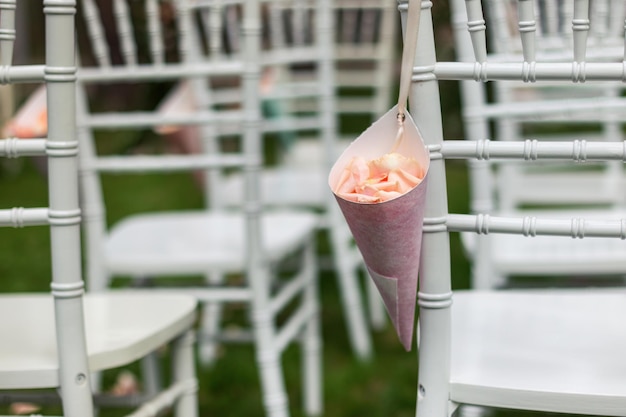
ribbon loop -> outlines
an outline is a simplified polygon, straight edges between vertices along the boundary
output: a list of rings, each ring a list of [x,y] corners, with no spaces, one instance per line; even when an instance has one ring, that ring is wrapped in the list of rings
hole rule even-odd
[[[410,88],[418,36],[421,11],[421,0],[408,0],[408,9],[405,35],[403,45],[398,104],[399,115],[404,115],[407,105],[408,96]],[[405,121],[403,117],[402,122]]]

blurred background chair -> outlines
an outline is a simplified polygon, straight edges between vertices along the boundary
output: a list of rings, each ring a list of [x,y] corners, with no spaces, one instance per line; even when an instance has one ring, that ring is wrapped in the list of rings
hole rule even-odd
[[[134,284],[155,286],[150,291],[175,291],[192,294],[210,308],[228,303],[234,326],[206,327],[206,320],[199,326],[199,343],[232,342],[254,342],[266,414],[273,416],[288,416],[289,410],[280,356],[291,342],[300,341],[303,352],[304,411],[312,415],[321,413],[321,346],[314,234],[318,220],[311,212],[300,210],[266,210],[260,205],[256,181],[262,158],[258,60],[261,43],[262,1],[228,2],[228,7],[235,7],[242,24],[232,29],[239,33],[240,44],[227,50],[219,38],[229,16],[216,2],[193,1],[130,3],[114,1],[110,17],[91,0],[84,0],[81,5],[88,36],[81,51],[83,59],[79,74],[78,122],[81,145],[81,179],[87,243],[87,270],[91,291],[104,291],[115,277],[129,277]],[[210,173],[221,170],[242,170],[245,176],[242,206],[235,208],[182,209],[176,206],[176,189],[168,195],[165,185],[169,173],[205,170]],[[150,172],[161,176],[164,184],[161,198],[173,201],[169,211],[149,212],[150,204],[140,201],[140,191],[134,196],[116,196],[114,187],[107,189],[107,174],[137,174]],[[150,85],[166,90],[181,79],[190,84],[197,106],[192,113],[163,115],[153,104],[159,99],[147,99],[143,107],[130,108],[127,104],[138,96],[146,100]],[[157,128],[197,125],[204,153],[168,154],[168,143],[148,140]],[[212,84],[234,80],[241,87],[242,99],[239,106],[217,105],[213,97]],[[128,200],[134,212],[122,219],[107,219],[105,205],[121,198]],[[124,147],[113,143],[123,137],[123,130],[144,132],[146,139],[124,152]],[[107,108],[100,108],[96,92],[116,88],[125,98]],[[210,201],[221,201],[220,190],[207,180]],[[281,264],[288,259],[295,270],[285,274]],[[198,53],[198,48],[205,48],[206,55]],[[236,130],[228,132],[228,126],[237,126]]]
[[[256,342],[258,357],[268,414],[281,415],[287,408],[279,356],[292,340],[301,339],[305,350],[305,407],[312,415],[321,408],[320,346],[318,322],[314,233],[319,219],[307,210],[281,210],[260,214],[252,194],[235,210],[222,204],[223,197],[218,191],[221,170],[242,170],[250,176],[262,150],[258,130],[256,118],[259,93],[241,80],[244,69],[256,65],[261,38],[243,32],[243,18],[246,13],[254,24],[261,24],[261,14],[254,14],[240,3],[221,4],[198,1],[128,3],[121,1],[105,3],[86,0],[80,4],[83,17],[78,26],[86,36],[80,40],[82,62],[79,74],[79,130],[85,151],[81,163],[88,257],[87,270],[90,290],[101,291],[126,279],[137,286],[152,286],[167,282],[172,286],[185,285],[183,292],[199,297],[203,302],[200,330],[200,357],[205,365],[217,356],[218,342]],[[123,175],[154,173],[166,183],[180,184],[180,171],[192,171],[205,194],[199,193],[198,205],[212,208],[211,212],[188,211],[191,207],[178,204],[178,193],[196,193],[195,188],[176,189],[168,196],[144,204],[142,175]],[[8,130],[26,129],[29,136],[36,136],[36,122],[46,115],[45,94],[41,89],[33,94],[8,126]],[[126,184],[136,180],[137,192],[134,199],[118,194],[113,186],[119,177]],[[228,319],[236,324],[223,325],[222,304],[250,306],[241,319],[238,307],[231,307]],[[158,388],[158,370],[145,361],[144,372],[154,391]],[[108,218],[105,209],[106,204],[122,206],[130,218]],[[281,265],[286,260],[291,266],[289,285],[280,285],[274,278],[285,277]],[[250,332],[236,330],[248,319],[261,322]],[[301,305],[278,321],[275,316],[300,300]],[[238,185],[254,194],[258,187],[247,181]],[[114,157],[115,153],[139,154],[137,159]],[[141,156],[171,151],[182,155]],[[169,209],[166,215],[140,212]],[[291,13],[292,3],[283,3],[285,13]],[[188,287],[199,282],[188,277],[200,277],[201,287]],[[154,106],[166,93],[167,97],[161,107]],[[170,140],[155,139],[154,131]],[[311,8],[298,8],[312,15]],[[174,114],[163,106],[175,107]],[[195,106],[179,107],[191,101]]]
[[[616,81],[598,83],[592,80],[585,82],[583,73],[576,87],[557,79],[536,83],[531,80],[495,80],[483,86],[471,81],[460,81],[464,124],[467,137],[473,140],[489,139],[501,141],[511,141],[523,138],[552,141],[577,139],[589,141],[604,140],[619,142],[623,140],[623,118],[617,113],[604,110],[606,106],[624,108],[626,104],[622,99],[623,83]],[[573,211],[584,209],[587,216],[600,218],[625,214],[624,169],[622,162],[610,161],[573,165],[555,161],[537,161],[532,164],[500,164],[489,161],[472,161],[469,165],[472,183],[471,206],[475,212],[501,213],[527,215],[547,212],[552,217],[569,217]],[[507,62],[515,58],[532,62],[538,59],[548,62],[620,62],[623,58],[624,2],[594,1],[589,4],[590,11],[589,28],[585,32],[572,19],[572,2],[542,1],[535,6],[536,19],[531,22],[520,21],[517,1],[485,1],[485,13],[493,23],[487,31],[489,49],[484,58],[494,62]],[[607,279],[622,279],[626,260],[625,243],[612,239],[572,240],[566,243],[544,235],[532,241],[510,235],[478,236],[463,234],[463,242],[473,263],[472,285],[479,289],[513,285],[516,278],[549,275],[559,277],[550,284],[590,283],[588,279],[593,274],[595,284]],[[465,7],[463,1],[451,0],[458,60],[474,61],[470,39],[465,26]],[[534,44],[522,47],[526,31],[533,31],[535,38]],[[576,37],[587,36],[588,54],[580,41],[573,46]],[[536,280],[524,280],[527,284],[536,285]]]
[[[282,1],[264,1],[263,31],[265,38],[261,58],[263,75],[259,89],[263,98],[264,130],[268,152],[260,179],[262,200],[270,207],[292,206],[310,209],[322,214],[320,226],[329,232],[331,260],[321,265],[336,270],[349,339],[358,358],[369,359],[373,351],[362,299],[359,272],[363,262],[353,243],[343,219],[336,209],[326,185],[326,174],[335,157],[350,141],[340,141],[340,130],[352,140],[377,117],[387,110],[393,80],[395,31],[393,6],[377,0],[364,2],[342,1],[332,3],[332,17],[323,28],[313,25],[314,17],[304,4],[290,12]],[[214,206],[236,206],[241,204],[243,176],[239,173],[224,174],[214,171],[204,180],[209,189],[222,188],[221,198],[208,202]],[[189,85],[181,85],[161,104],[162,113],[182,113],[193,110]],[[238,106],[242,97],[240,86],[232,82],[213,86],[213,100],[216,105]],[[231,29],[238,24],[237,7],[223,5],[223,12],[227,19],[221,34],[228,49],[240,44],[239,34]],[[170,131],[174,141],[184,143],[188,152],[198,152],[198,131],[177,128]],[[369,308],[374,326],[380,328],[386,321],[377,292],[369,291]],[[232,133],[242,127],[233,125],[221,134]],[[372,289],[368,279],[365,288]],[[325,7],[320,2],[315,8]]]
[[[277,93],[288,88],[299,93],[290,97],[267,93],[268,104],[278,111],[268,116],[274,123],[268,126],[267,132],[278,133],[280,151],[278,160],[261,174],[262,198],[267,205],[287,205],[313,208],[324,213],[321,226],[328,231],[332,265],[337,276],[347,327],[354,352],[362,359],[370,358],[372,353],[371,340],[365,317],[368,310],[373,327],[380,329],[386,322],[385,313],[378,294],[368,278],[363,285],[359,276],[365,276],[361,257],[326,185],[326,174],[340,152],[366,128],[389,109],[393,86],[396,52],[394,44],[396,34],[393,5],[380,0],[360,1],[343,0],[333,2],[333,19],[324,38],[317,41],[317,37],[305,32],[297,36],[289,36],[289,29],[277,16],[277,6],[270,3],[268,28],[270,43],[269,50],[288,49],[295,43],[326,42],[310,56],[309,64],[304,66],[294,61],[273,62],[271,57],[264,62],[267,72],[275,74],[273,89]],[[240,179],[231,175],[225,183],[228,189],[237,190]],[[298,126],[291,118],[300,115],[313,123]],[[362,286],[368,297],[368,309],[363,308]],[[319,87],[305,90],[296,85],[310,85],[315,84]],[[231,203],[235,203],[241,198],[233,194]]]
[[[129,398],[128,406],[140,406],[132,416],[145,416],[173,408],[176,416],[197,416],[197,388],[193,350],[193,328],[196,314],[196,301],[192,296],[114,292],[85,295],[81,270],[80,211],[78,184],[78,144],[75,127],[75,1],[44,1],[46,53],[46,65],[11,65],[15,38],[15,10],[25,5],[12,0],[0,1],[0,55],[2,59],[3,80],[8,83],[44,82],[50,110],[47,114],[47,138],[32,139],[4,138],[0,140],[0,154],[5,157],[44,155],[49,159],[48,170],[49,206],[42,208],[18,208],[0,210],[1,226],[16,227],[48,225],[50,229],[51,269],[51,293],[5,293],[0,296],[2,342],[0,346],[0,389],[4,390],[3,401],[23,401],[27,398],[33,401],[59,396],[64,416],[95,416],[91,385],[92,373],[126,366],[167,345],[171,345],[172,384],[154,396]],[[100,395],[96,398],[96,405],[107,405],[107,397]],[[13,272],[4,279],[19,279],[19,271]]]
[[[531,245],[540,245],[537,236],[558,236],[566,246],[570,239],[594,240],[598,238],[624,239],[625,216],[588,219],[582,210],[568,219],[485,213],[465,214],[448,214],[445,161],[449,159],[492,160],[503,164],[520,161],[531,164],[536,160],[559,160],[577,164],[600,160],[626,161],[624,142],[605,141],[531,141],[443,140],[438,89],[446,80],[469,81],[481,84],[492,81],[529,77],[540,83],[560,80],[577,88],[580,75],[588,80],[609,83],[623,79],[623,62],[587,62],[583,59],[556,62],[512,56],[506,61],[492,61],[487,56],[485,31],[492,22],[483,16],[484,1],[472,0],[466,2],[466,29],[471,35],[475,60],[438,61],[436,56],[431,11],[441,4],[417,0],[410,3],[422,6],[422,11],[411,97],[411,111],[431,151],[431,158],[418,299],[420,336],[419,341],[420,362],[417,396],[417,413],[420,417],[450,415],[460,405],[467,404],[500,408],[581,414],[622,415],[626,407],[622,367],[626,337],[622,324],[626,292],[622,288],[586,289],[522,289],[502,291],[453,291],[450,279],[450,232],[523,235]],[[520,0],[519,19],[525,41],[524,52],[535,44],[536,2]],[[578,34],[572,48],[584,51],[590,15],[588,0],[572,4],[571,14]],[[622,110],[617,100],[607,100],[599,110],[600,116],[610,112],[617,117]],[[406,2],[402,2],[400,10],[406,10]]]

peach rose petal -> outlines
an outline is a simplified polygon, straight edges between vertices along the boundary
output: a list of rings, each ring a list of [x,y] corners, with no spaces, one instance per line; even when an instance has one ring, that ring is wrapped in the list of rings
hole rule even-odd
[[[387,201],[397,197],[409,191],[421,182],[423,175],[423,169],[415,159],[406,157],[397,153],[390,153],[369,162],[360,157],[353,157],[345,168],[334,190],[337,194],[349,200],[364,203],[375,203]]]

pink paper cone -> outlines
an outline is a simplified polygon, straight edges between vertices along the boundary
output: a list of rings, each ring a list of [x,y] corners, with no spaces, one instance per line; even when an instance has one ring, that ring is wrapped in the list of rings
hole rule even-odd
[[[358,203],[335,196],[362,255],[371,278],[376,285],[383,299],[385,306],[402,344],[407,351],[411,350],[414,325],[418,272],[419,268],[426,187],[426,174],[421,183],[404,195],[388,201],[379,203]],[[355,156],[363,157],[367,160],[376,159],[392,150],[398,129],[397,108],[394,107],[358,137],[343,153],[332,168],[329,177],[329,186],[334,189],[344,169]],[[401,145],[394,151],[405,156],[415,158],[427,172],[429,165],[429,155],[420,134],[408,112],[404,123],[405,137]]]
[[[169,91],[167,95],[159,105],[156,112],[163,116],[174,115],[184,115],[191,114],[197,110],[197,106],[195,102],[194,95],[190,82],[184,81],[179,83]],[[175,133],[183,129],[186,126],[174,125],[162,125],[155,128],[155,132],[163,135]]]
[[[27,100],[20,108],[13,118],[9,120],[3,129],[2,136],[13,136],[21,138],[30,138],[45,137],[47,134],[47,113],[46,90],[45,86],[40,86],[29,96]]]

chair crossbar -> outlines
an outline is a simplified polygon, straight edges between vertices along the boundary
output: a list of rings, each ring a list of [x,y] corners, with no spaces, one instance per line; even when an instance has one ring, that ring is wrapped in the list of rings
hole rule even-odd
[[[224,125],[241,123],[241,111],[235,110],[230,111],[220,111],[216,116],[216,112],[208,111],[197,111],[192,113],[170,114],[159,114],[147,112],[111,113],[92,114],[89,118],[78,123],[82,127],[88,127],[100,129],[116,129],[120,128],[141,129],[157,126],[176,125],[202,125],[219,124]]]
[[[292,314],[290,318],[279,330],[276,340],[276,348],[282,353],[290,343],[302,330],[305,324],[309,321],[310,317],[316,313],[315,308],[310,303],[300,306],[296,312]]]
[[[27,226],[38,226],[50,224],[49,217],[49,212],[48,208],[32,208],[14,207],[16,208],[4,209],[0,209],[0,227],[10,227],[19,228]]]
[[[589,238],[613,238],[626,239],[626,218],[607,220],[587,219],[583,217],[574,217],[567,219],[551,219],[532,216],[509,217],[493,216],[486,214],[471,215],[467,214],[449,214],[444,221],[446,230],[453,232],[472,232],[485,235],[493,233],[514,234],[532,237],[537,236],[562,236],[576,239]],[[440,232],[442,224],[441,219],[427,218],[424,221],[424,232]]]
[[[96,82],[100,84],[119,82],[130,82],[148,81],[153,82],[160,81],[177,80],[182,77],[225,76],[229,76],[243,73],[243,68],[242,62],[231,61],[213,61],[209,62],[200,62],[192,66],[178,63],[166,64],[159,66],[138,65],[131,67],[114,66],[104,69],[100,68],[82,67],[77,74],[79,81],[84,82]]]
[[[183,287],[176,287],[176,292],[186,295],[190,295],[202,302],[221,302],[238,303],[249,302],[252,295],[249,288],[241,287],[223,287],[219,288],[215,287],[199,287],[191,286],[187,288]],[[149,291],[152,293],[171,293],[172,289],[165,286],[163,287],[150,287]],[[125,288],[124,291],[133,291],[142,292],[147,289],[138,287],[139,288]]]
[[[45,65],[8,66],[2,65],[0,68],[0,85],[7,84],[30,83],[39,83],[44,79],[45,69]]]
[[[15,158],[25,156],[31,156],[46,155],[46,146],[47,142],[46,139],[30,139],[8,138],[0,140],[0,157]]]
[[[500,158],[505,159],[517,159],[529,161],[544,159],[572,160],[577,162],[611,160],[626,161],[626,141],[612,142],[589,142],[584,140],[566,141],[547,141],[529,140],[513,142],[499,141],[491,141],[487,139],[478,141],[460,140],[446,140],[440,145],[429,145],[431,159],[439,159],[443,157],[447,159],[469,159],[488,160]]]
[[[310,276],[302,271],[300,273],[280,289],[279,293],[274,297],[270,305],[269,309],[275,314],[282,310],[293,298],[293,297],[301,294],[306,285],[310,281]]]
[[[101,157],[93,163],[93,168],[98,171],[103,172],[129,173],[134,172],[147,172],[154,171],[161,172],[168,171],[172,172],[177,171],[187,171],[199,169],[217,168],[240,167],[244,158],[239,155],[197,155],[188,156],[166,155],[147,155],[142,157],[134,156],[121,156]]]
[[[152,417],[169,408],[180,398],[190,391],[197,391],[197,381],[193,379],[179,381],[173,384],[169,387],[161,392],[151,400],[145,403],[133,413],[126,416],[128,417]]]
[[[575,83],[589,81],[615,81],[626,82],[626,62],[521,62],[512,63],[490,62],[477,63],[469,62],[438,62],[432,67],[415,67],[413,73],[413,80],[432,79],[434,75],[438,80],[463,80],[492,81],[521,80],[525,82],[548,81],[570,81]]]
[[[263,95],[263,98],[268,100],[273,99],[300,99],[305,98],[308,96],[314,96],[319,95],[320,83],[316,82],[304,82],[286,83],[281,83],[280,90],[271,91]],[[237,104],[241,103],[242,97],[242,93],[241,88],[230,88],[218,89],[212,93],[212,103],[217,104]],[[369,80],[369,85],[371,85],[371,80]]]

